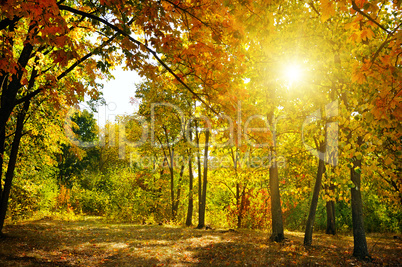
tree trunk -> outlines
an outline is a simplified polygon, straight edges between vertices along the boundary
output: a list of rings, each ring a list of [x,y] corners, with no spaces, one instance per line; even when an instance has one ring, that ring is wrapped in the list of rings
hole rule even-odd
[[[327,222],[326,234],[336,235],[335,218],[335,202],[333,201],[327,201],[326,204]]]
[[[191,152],[190,150],[189,156],[189,160],[188,165],[189,163],[189,198],[186,222],[186,226],[191,226],[192,224],[193,205],[193,178],[192,161],[192,157]]]
[[[201,166],[200,149],[199,143],[200,139],[200,134],[198,131],[198,125],[196,120],[195,124],[196,128],[196,136],[197,154],[197,160],[198,178],[198,208],[199,218],[202,208],[202,170]],[[198,219],[199,221],[201,220],[199,219]]]
[[[175,221],[176,219],[175,206],[175,202],[174,185],[174,178],[173,161],[173,156],[172,156],[169,168],[170,174],[170,181],[171,199],[171,212],[172,220]]]
[[[237,217],[237,228],[241,229],[242,220],[242,216],[241,212],[242,212],[240,208],[241,204],[240,203],[240,184],[238,183],[236,183],[236,205],[238,214]]]
[[[354,185],[351,189],[351,195],[352,215],[353,227],[354,245],[354,249],[353,256],[354,256],[360,259],[372,259],[368,252],[368,249],[365,235],[363,215],[362,200],[360,188],[361,180],[361,175],[360,173],[362,160],[354,159],[353,161],[353,165],[351,169],[351,179]],[[361,139],[360,137],[358,143],[361,143]]]
[[[270,155],[269,181],[271,199],[271,206],[272,228],[272,233],[270,237],[270,241],[280,242],[284,240],[283,219],[282,214],[280,194],[279,187],[279,181],[278,168],[276,160],[276,120],[274,116],[273,112],[272,112],[266,116],[273,128],[272,131],[272,138],[273,144],[271,148]]]
[[[237,183],[236,188],[237,199],[238,217],[237,227],[239,230],[242,226],[242,223],[243,215],[246,205],[246,193],[247,183],[243,184],[239,183]],[[240,188],[242,188],[241,193],[240,192]]]
[[[174,202],[174,208],[173,206],[175,218],[176,220],[178,212],[180,202],[181,190],[181,184],[184,172],[185,166],[183,165],[182,164],[179,176],[179,181],[178,179],[177,187],[176,198]]]
[[[320,157],[317,173],[314,189],[308,217],[306,225],[304,240],[304,245],[307,246],[311,246],[312,242],[312,238],[314,223],[317,205],[318,203],[319,192],[321,187],[322,177],[324,172],[325,166],[324,160]]]
[[[207,182],[208,162],[208,157],[209,137],[210,133],[208,129],[205,134],[205,140],[204,159],[203,174],[202,191],[200,207],[199,214],[199,222],[197,228],[200,229],[204,227],[205,227],[205,222],[206,202],[206,198]]]
[[[1,125],[1,127],[4,128],[4,132],[3,129],[0,130],[0,200],[2,197],[2,185],[3,169],[3,161],[5,149],[5,126]],[[1,108],[0,111],[1,113]]]
[[[4,189],[1,196],[0,203],[0,235],[2,232],[7,211],[9,195],[11,190],[12,182],[14,175],[14,171],[18,155],[19,146],[22,135],[23,127],[26,114],[29,109],[30,102],[26,101],[21,112],[19,114],[17,120],[16,129],[14,134],[14,138],[11,149],[8,165],[7,171],[5,176],[5,180]]]
[[[272,222],[272,234],[270,238],[271,241],[280,242],[284,240],[284,236],[283,223],[281,205],[280,199],[279,184],[278,169],[277,164],[275,158],[273,158],[269,171],[270,179],[271,204]]]
[[[326,202],[326,207],[327,223],[326,234],[336,235],[336,230],[335,217],[336,219],[335,212],[335,202],[336,201],[332,200]],[[326,190],[325,191],[332,196],[334,195],[335,186],[329,179],[327,172],[326,171],[325,176],[326,180],[329,181],[330,184],[326,186]],[[332,172],[333,174],[335,168],[333,166],[332,168]],[[334,161],[332,161],[332,165],[334,166]]]

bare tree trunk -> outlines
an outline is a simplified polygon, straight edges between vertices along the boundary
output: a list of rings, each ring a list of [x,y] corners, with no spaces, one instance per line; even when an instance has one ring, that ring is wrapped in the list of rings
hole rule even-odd
[[[335,202],[333,201],[327,201],[326,204],[327,222],[326,234],[336,235],[335,216]]]
[[[174,184],[174,173],[173,164],[174,164],[173,160],[174,156],[173,157],[173,152],[172,150],[170,163],[169,167],[170,175],[170,180],[171,198],[171,210],[172,220],[174,221],[176,220],[175,205],[175,201]]]
[[[176,197],[174,201],[174,207],[173,205],[174,215],[174,220],[178,219],[177,218],[178,211],[180,202],[181,190],[181,184],[184,172],[185,166],[183,165],[182,164],[179,176],[179,178],[178,182],[176,186],[177,188]]]
[[[203,174],[202,191],[199,215],[199,222],[197,228],[200,229],[204,227],[205,227],[205,222],[206,202],[207,181],[208,163],[208,157],[209,137],[210,133],[208,129],[205,134],[205,140],[204,159]]]
[[[1,183],[3,176],[3,166],[4,160],[3,162],[4,157],[5,147],[5,125],[1,125],[2,128],[4,128],[0,130],[0,200],[2,197],[2,181]],[[1,112],[1,108],[0,110]]]
[[[14,177],[14,171],[18,155],[19,146],[22,135],[23,127],[26,114],[29,109],[30,102],[26,101],[21,112],[19,114],[17,120],[16,129],[14,134],[14,138],[11,149],[8,165],[7,171],[5,176],[5,180],[4,189],[1,196],[0,203],[0,234],[2,231],[7,211],[9,195],[11,190],[13,177]]]
[[[192,159],[191,150],[189,153],[189,163],[188,161],[189,167],[189,196],[188,201],[189,199],[188,206],[186,222],[186,226],[191,226],[192,224],[193,206],[193,176],[192,163]]]
[[[198,178],[198,210],[199,216],[198,220],[200,221],[200,215],[202,208],[202,170],[201,165],[200,148],[199,144],[200,138],[200,134],[198,131],[198,124],[196,120],[195,124],[196,128],[196,135],[197,153],[197,160]]]
[[[274,158],[269,170],[270,180],[271,203],[272,223],[272,234],[270,238],[271,241],[280,242],[284,240],[283,220],[282,215],[279,186],[278,167],[275,158]]]
[[[272,228],[272,233],[270,237],[270,241],[280,242],[285,239],[284,235],[283,222],[280,194],[279,187],[279,179],[278,168],[276,160],[276,120],[274,116],[273,112],[267,115],[268,120],[272,126],[272,138],[273,144],[270,151],[270,159],[269,178],[269,182],[271,198],[271,206]]]
[[[353,222],[354,250],[353,255],[354,256],[360,259],[371,259],[368,249],[365,235],[363,213],[363,209],[361,193],[360,189],[361,187],[361,171],[362,161],[355,158],[353,160],[353,165],[350,169],[351,173],[351,179],[354,185],[354,186],[351,190],[352,220]],[[362,138],[359,136],[358,143],[359,147],[362,143]]]
[[[240,184],[238,183],[236,183],[236,205],[238,214],[237,217],[237,228],[241,229],[242,219],[242,218],[240,206],[241,206],[240,201]]]
[[[321,187],[322,177],[325,170],[325,165],[324,160],[320,157],[317,173],[314,189],[308,217],[306,225],[304,240],[304,245],[309,247],[312,243],[312,238],[314,223],[317,205],[318,203],[319,192]]]

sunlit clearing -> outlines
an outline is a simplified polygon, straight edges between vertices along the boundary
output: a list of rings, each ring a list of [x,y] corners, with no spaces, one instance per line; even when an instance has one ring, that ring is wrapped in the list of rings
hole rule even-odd
[[[289,65],[284,68],[284,75],[286,80],[290,83],[294,83],[301,80],[302,76],[302,71],[299,65],[293,64],[291,65]]]

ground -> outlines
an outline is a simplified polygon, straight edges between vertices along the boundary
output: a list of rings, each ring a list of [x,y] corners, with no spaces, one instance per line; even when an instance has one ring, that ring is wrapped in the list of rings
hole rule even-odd
[[[353,247],[353,237],[345,235],[330,236],[323,234],[315,234],[313,238],[313,246],[307,250],[303,245],[303,233],[297,232],[286,232],[286,241],[282,243],[273,243],[268,240],[269,234],[265,232],[246,230],[227,231],[218,229],[208,230],[199,230],[191,228],[153,225],[113,224],[106,222],[99,218],[89,218],[85,220],[70,222],[66,221],[54,220],[48,218],[37,221],[23,222],[6,226],[3,232],[4,236],[0,238],[0,266],[290,266],[294,265],[309,266],[323,265],[330,266],[366,266],[397,265],[402,266],[402,241],[400,237],[388,234],[380,234],[368,235],[367,239],[370,253],[374,258],[373,262],[361,262],[352,257]]]

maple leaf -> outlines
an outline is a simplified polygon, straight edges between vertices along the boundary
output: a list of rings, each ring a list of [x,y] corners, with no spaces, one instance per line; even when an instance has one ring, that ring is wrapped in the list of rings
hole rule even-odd
[[[326,0],[320,0],[321,6],[321,21],[324,22],[328,20],[328,19],[334,15],[335,15],[335,12],[334,1]]]

